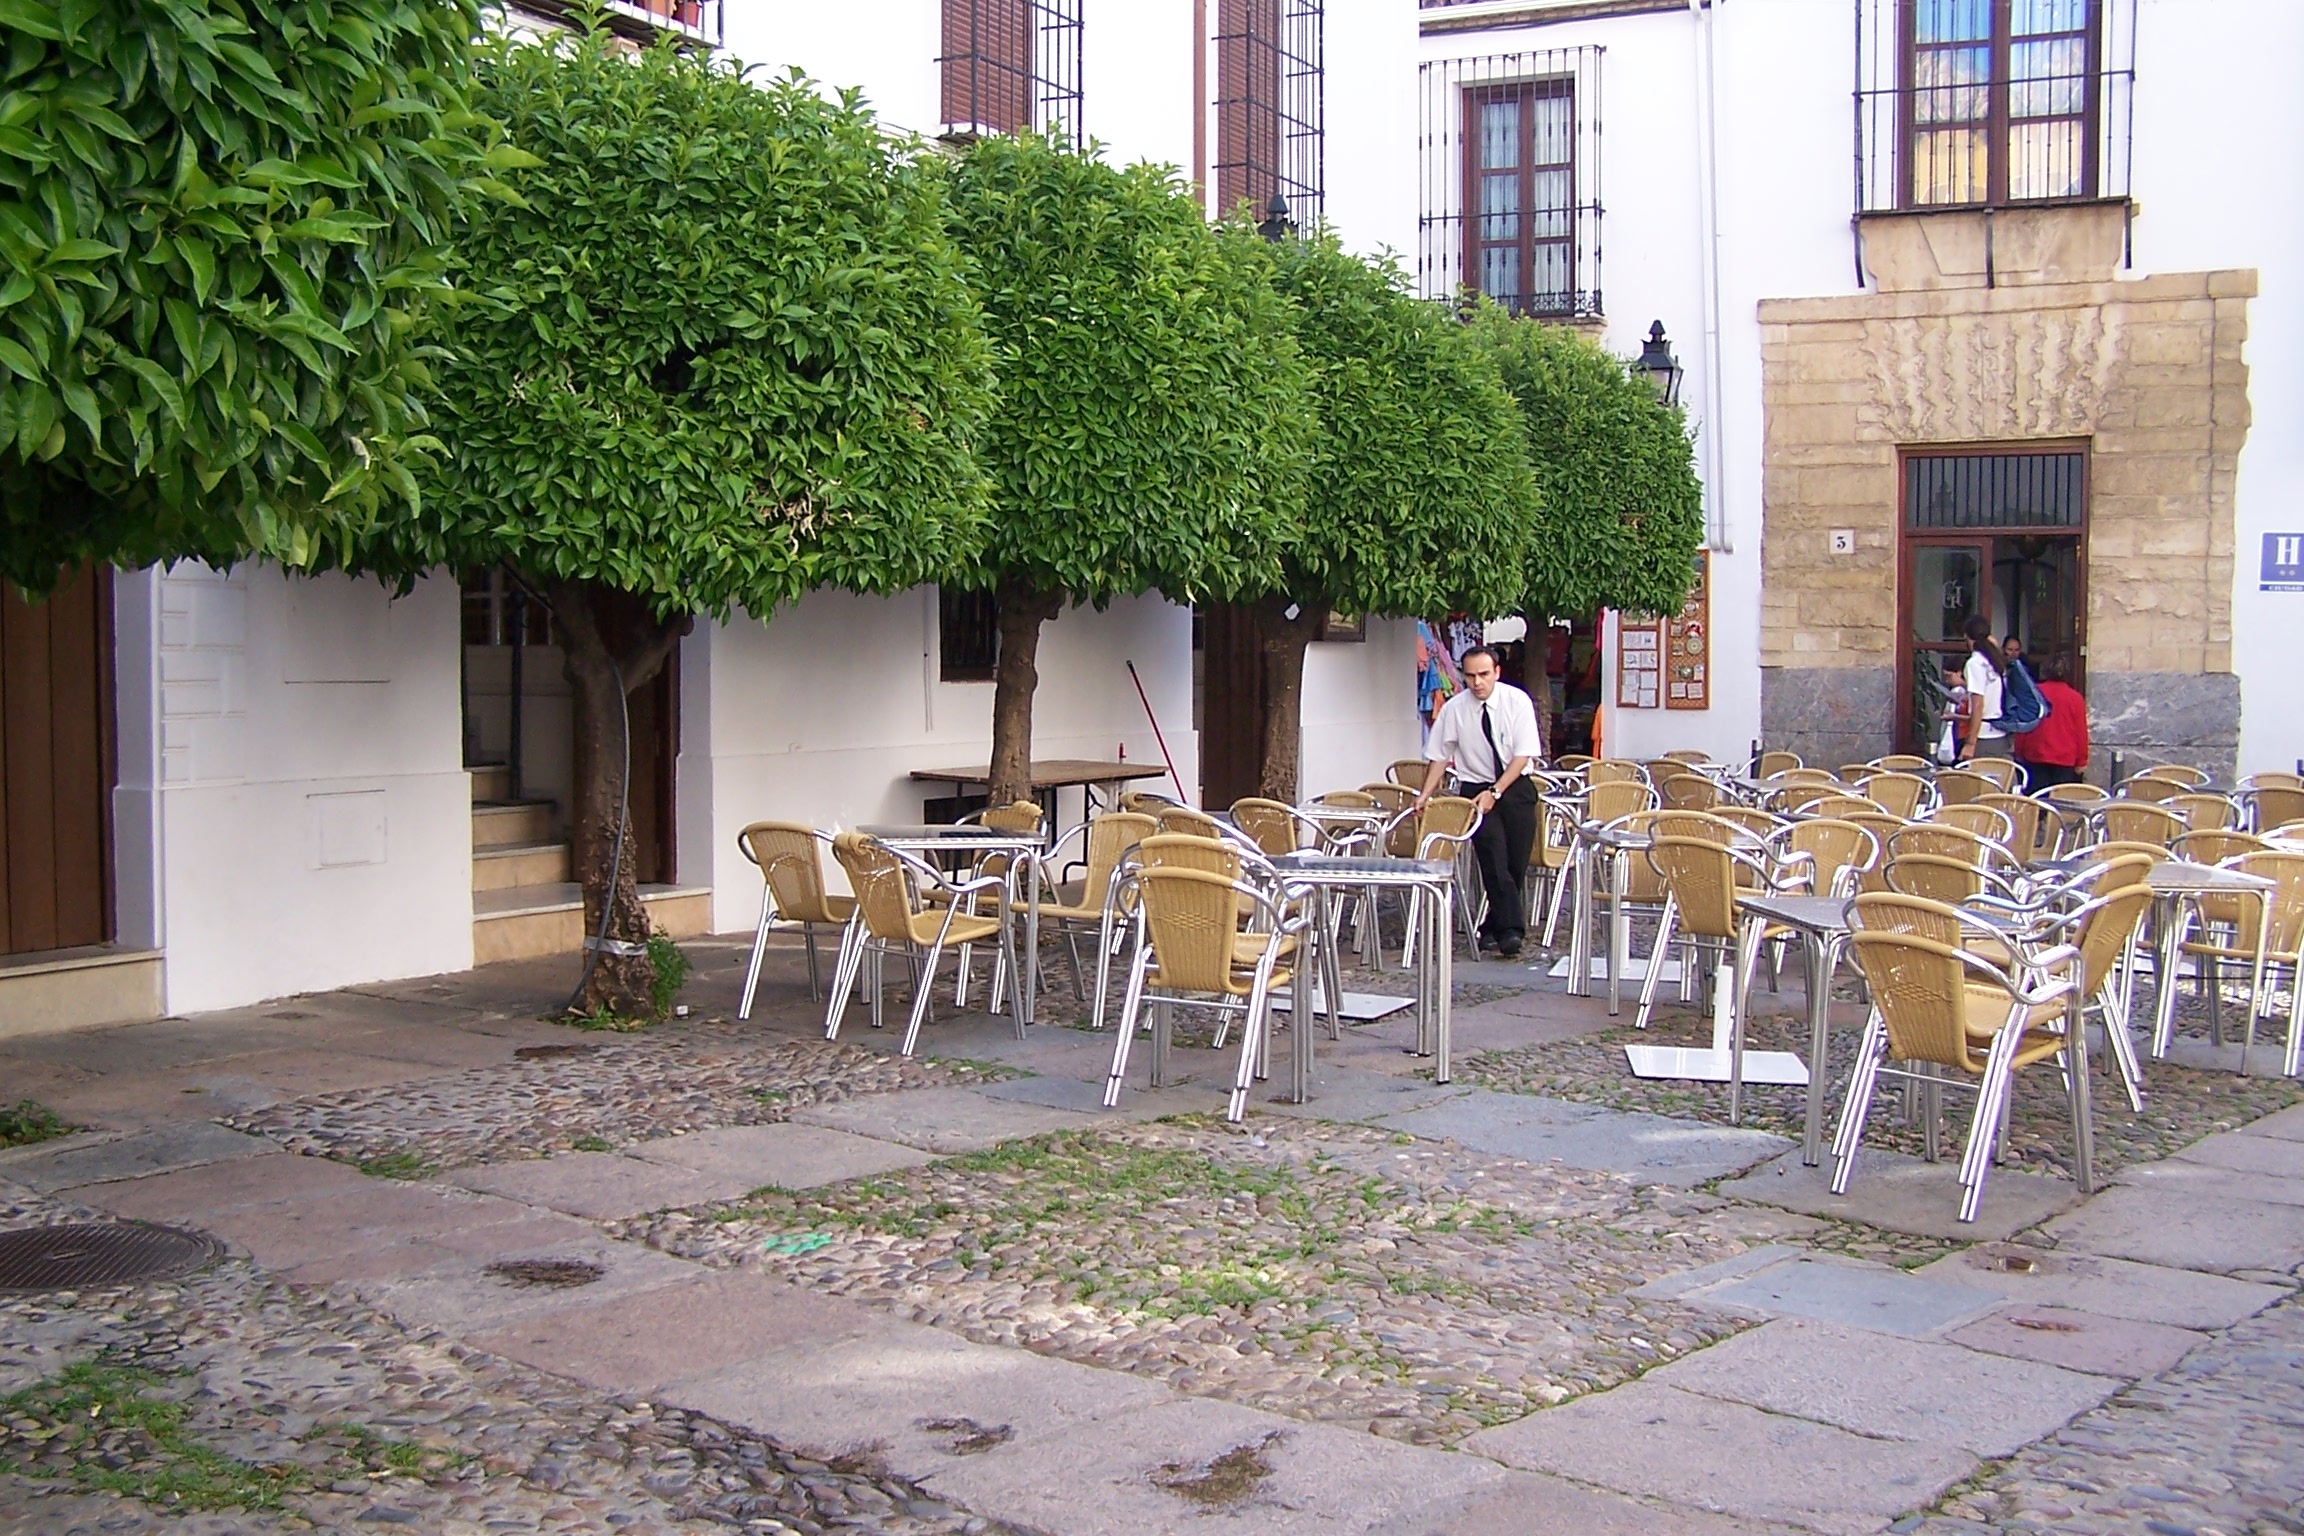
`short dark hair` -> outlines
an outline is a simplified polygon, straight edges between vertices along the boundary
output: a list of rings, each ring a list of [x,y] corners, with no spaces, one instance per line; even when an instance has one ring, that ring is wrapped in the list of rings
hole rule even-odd
[[[2044,679],[2068,684],[2071,674],[2071,665],[2067,658],[2059,653],[2052,653],[2042,665],[2042,674]]]
[[[1467,665],[1474,656],[1484,656],[1500,673],[1501,667],[1501,658],[1495,647],[1482,643],[1467,649],[1459,659],[1459,666]]]

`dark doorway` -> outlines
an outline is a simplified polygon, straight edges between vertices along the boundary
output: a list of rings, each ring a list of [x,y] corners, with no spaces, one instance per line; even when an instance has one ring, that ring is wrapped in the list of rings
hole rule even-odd
[[[1939,738],[1950,691],[1969,652],[1963,630],[1971,615],[1986,614],[1996,638],[2017,635],[2035,677],[2053,658],[2064,661],[2074,686],[2085,690],[2085,560],[2087,465],[2084,447],[2062,444],[1989,452],[1907,451],[1904,457],[1899,592],[1898,751],[1928,752]]]
[[[110,804],[115,775],[112,674],[112,587],[109,567],[83,567],[45,600],[34,604],[13,586],[0,582],[0,953],[23,953],[106,943],[114,936]]]
[[[1200,784],[1202,805],[1213,808],[1229,807],[1236,799],[1257,795],[1261,784],[1265,729],[1261,655],[1254,609],[1246,605],[1204,604],[1195,611],[1195,629],[1200,648]]]

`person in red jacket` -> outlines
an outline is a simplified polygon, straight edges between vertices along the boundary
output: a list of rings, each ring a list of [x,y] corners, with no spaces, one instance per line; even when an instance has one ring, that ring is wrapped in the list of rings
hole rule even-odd
[[[2028,788],[2036,794],[2056,785],[2081,781],[2088,763],[2090,748],[2087,705],[2083,696],[2069,684],[2069,665],[2059,655],[2045,662],[2038,688],[2050,712],[2033,731],[2015,737],[2014,754],[2026,767]]]

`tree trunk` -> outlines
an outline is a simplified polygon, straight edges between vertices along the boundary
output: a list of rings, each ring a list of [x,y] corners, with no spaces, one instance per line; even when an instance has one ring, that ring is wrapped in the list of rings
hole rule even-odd
[[[1033,797],[1030,783],[1033,701],[1037,682],[1036,655],[1041,626],[1061,612],[1061,595],[1039,591],[1014,578],[1003,577],[997,589],[998,650],[995,679],[989,797],[994,806]]]
[[[601,914],[608,912],[607,943],[589,969],[572,1011],[585,1015],[605,1011],[621,1017],[654,1017],[654,967],[644,951],[652,927],[637,890],[638,849],[633,845],[627,788],[629,751],[649,750],[651,743],[627,743],[625,726],[630,697],[654,679],[675,643],[692,627],[693,618],[658,619],[642,598],[591,581],[529,581],[550,607],[563,649],[565,675],[571,687],[575,759],[583,770],[573,789],[572,838],[575,873],[582,886],[586,940],[601,933]],[[615,854],[621,831],[622,857]]]
[[[1299,797],[1302,683],[1305,653],[1318,628],[1319,610],[1315,605],[1281,597],[1264,599],[1257,606],[1265,730],[1259,790],[1262,796],[1294,805]],[[1291,607],[1297,609],[1294,619],[1287,616]]]

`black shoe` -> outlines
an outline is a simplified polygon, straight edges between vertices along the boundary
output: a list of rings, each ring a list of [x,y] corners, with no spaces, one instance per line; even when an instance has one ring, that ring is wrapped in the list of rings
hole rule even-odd
[[[1507,961],[1517,960],[1522,955],[1522,942],[1518,939],[1509,939],[1502,942],[1497,948],[1498,958]]]

